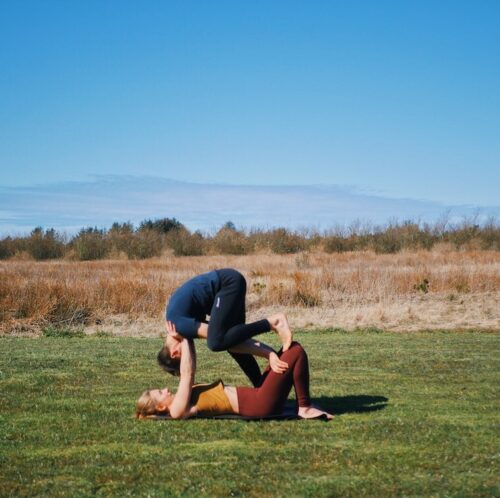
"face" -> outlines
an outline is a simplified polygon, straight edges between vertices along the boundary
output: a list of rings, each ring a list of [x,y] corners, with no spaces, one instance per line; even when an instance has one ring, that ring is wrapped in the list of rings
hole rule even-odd
[[[167,346],[170,352],[170,356],[173,358],[180,358],[181,356],[181,342],[178,340],[173,336],[169,334],[166,338],[165,343]]]
[[[150,396],[154,401],[158,409],[164,410],[168,409],[174,397],[174,394],[170,392],[168,388],[161,389],[154,389],[149,391]]]

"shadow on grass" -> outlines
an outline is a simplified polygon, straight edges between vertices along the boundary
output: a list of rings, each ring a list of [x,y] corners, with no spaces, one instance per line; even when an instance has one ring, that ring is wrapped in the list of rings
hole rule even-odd
[[[349,395],[351,396],[327,397],[324,396],[312,399],[313,404],[318,405],[325,410],[333,414],[338,415],[349,413],[364,413],[376,411],[384,409],[387,405],[389,399],[383,396],[361,395]]]

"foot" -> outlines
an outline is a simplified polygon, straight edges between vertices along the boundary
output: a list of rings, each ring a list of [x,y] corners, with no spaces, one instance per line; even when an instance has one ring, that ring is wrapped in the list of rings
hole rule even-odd
[[[273,330],[278,333],[282,343],[282,347],[283,351],[288,350],[291,344],[293,339],[293,335],[288,323],[285,313],[279,313],[267,318]]]
[[[298,412],[299,417],[305,419],[326,418],[326,420],[331,420],[333,417],[333,415],[314,406],[310,406],[308,407],[299,407]]]

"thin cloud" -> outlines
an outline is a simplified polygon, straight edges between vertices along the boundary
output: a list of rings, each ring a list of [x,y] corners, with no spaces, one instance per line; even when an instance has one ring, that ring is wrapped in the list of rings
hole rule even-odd
[[[251,186],[188,183],[160,178],[146,177],[116,176],[96,176],[92,181],[58,183],[47,185],[36,185],[29,187],[0,187],[0,231],[2,235],[27,232],[36,226],[51,227],[71,233],[85,226],[109,227],[114,221],[131,221],[135,224],[146,218],[175,217],[191,229],[212,230],[230,220],[240,227],[261,227],[266,228],[281,226],[290,228],[309,227],[324,229],[352,223],[357,220],[364,220],[376,224],[384,223],[391,219],[409,219],[433,222],[449,211],[451,219],[477,214],[478,206],[450,206],[438,203],[412,199],[396,199],[359,191],[351,186]],[[500,214],[500,207],[479,207],[482,217]]]

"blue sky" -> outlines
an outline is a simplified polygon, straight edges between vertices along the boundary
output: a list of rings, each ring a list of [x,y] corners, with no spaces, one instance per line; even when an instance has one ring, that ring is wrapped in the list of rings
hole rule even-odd
[[[452,204],[499,205],[500,164],[500,1],[487,1],[284,1],[76,1],[1,1],[0,6],[0,187],[12,187],[87,181],[97,175],[128,175],[164,178],[200,184],[267,185],[346,185],[371,194]]]

